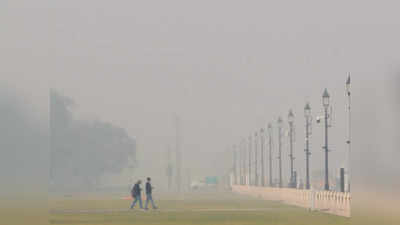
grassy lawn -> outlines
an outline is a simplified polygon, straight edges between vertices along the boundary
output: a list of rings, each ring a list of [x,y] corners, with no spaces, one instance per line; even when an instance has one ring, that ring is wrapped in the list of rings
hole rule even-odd
[[[48,224],[49,218],[48,206],[45,201],[33,199],[27,198],[29,199],[16,199],[14,198],[10,199],[6,199],[2,198],[0,201],[0,225],[22,225],[26,224],[33,225],[41,225]]]
[[[154,211],[150,210],[146,212],[140,210],[126,211],[117,211],[120,209],[128,209],[130,201],[126,200],[112,199],[94,199],[90,200],[78,199],[59,199],[50,202],[50,207],[54,210],[106,210],[116,209],[116,212],[104,213],[54,213],[50,215],[50,224],[105,224],[113,225],[126,224],[158,224],[173,225],[180,224],[184,225],[188,224],[227,225],[261,224],[270,225],[311,225],[316,224],[327,225],[331,224],[338,225],[350,224],[350,220],[346,218],[315,212],[311,213],[304,209],[288,206],[275,202],[244,198],[245,197],[228,194],[203,194],[199,195],[186,195],[182,200],[168,200],[168,198],[162,198],[157,202],[161,210]]]
[[[390,211],[385,214],[381,204],[373,205],[366,203],[354,206],[352,219],[316,212],[309,212],[305,209],[289,206],[276,202],[253,199],[247,197],[230,194],[217,194],[203,193],[181,196],[155,196],[160,209],[156,211],[128,210],[131,200],[122,200],[121,195],[115,194],[108,195],[88,194],[76,195],[68,197],[59,197],[51,196],[49,201],[37,201],[29,199],[20,200],[10,199],[0,199],[0,225],[21,225],[25,224],[34,225],[54,224],[87,225],[96,224],[100,225],[104,224],[111,225],[138,224],[155,225],[159,224],[172,225],[202,224],[213,225],[248,225],[256,224],[275,225],[331,225],[400,225],[400,215]],[[78,212],[83,209],[87,212]]]

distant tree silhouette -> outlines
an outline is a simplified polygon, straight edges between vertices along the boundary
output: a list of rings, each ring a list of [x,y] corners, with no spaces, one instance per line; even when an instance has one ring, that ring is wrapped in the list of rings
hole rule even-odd
[[[67,188],[67,187],[91,189],[95,188],[98,183],[99,178],[105,173],[117,173],[127,166],[129,158],[135,159],[136,147],[135,139],[131,138],[124,129],[115,126],[109,123],[94,121],[86,121],[74,119],[71,109],[75,104],[72,99],[61,95],[56,90],[50,90],[50,129],[51,133],[50,138],[51,156],[50,177],[52,186],[56,188],[59,187]]]

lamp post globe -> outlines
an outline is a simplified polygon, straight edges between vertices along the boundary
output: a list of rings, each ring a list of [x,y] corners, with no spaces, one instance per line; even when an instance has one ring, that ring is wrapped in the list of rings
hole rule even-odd
[[[270,123],[268,123],[267,128],[270,133],[272,130],[272,124]]]
[[[326,88],[325,89],[322,96],[323,102],[323,104],[324,108],[328,108],[330,103],[330,96]]]
[[[289,110],[288,116],[288,120],[289,124],[294,122],[294,115],[292,110]]]
[[[349,97],[350,95],[350,85],[351,81],[350,74],[349,74],[347,79],[346,82],[346,93]]]
[[[311,108],[309,103],[306,103],[305,107],[304,108],[304,114],[306,118],[309,118],[311,115]]]
[[[283,121],[281,117],[279,117],[277,122],[278,126],[278,128],[282,128]]]

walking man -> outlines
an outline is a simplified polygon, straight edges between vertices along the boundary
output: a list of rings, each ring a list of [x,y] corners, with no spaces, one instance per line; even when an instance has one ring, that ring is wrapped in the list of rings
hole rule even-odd
[[[138,180],[136,184],[134,186],[131,191],[132,196],[134,199],[134,200],[131,205],[130,209],[133,209],[138,201],[139,201],[139,205],[141,209],[143,209],[141,195],[141,190],[142,190],[140,186],[141,182],[141,180]]]
[[[148,210],[148,203],[151,202],[153,209],[157,209],[157,208],[154,203],[152,196],[152,190],[153,188],[151,184],[151,178],[149,177],[147,178],[146,187],[146,199],[145,210]]]

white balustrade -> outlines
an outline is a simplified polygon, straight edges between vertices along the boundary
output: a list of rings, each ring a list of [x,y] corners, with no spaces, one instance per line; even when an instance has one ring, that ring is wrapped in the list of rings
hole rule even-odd
[[[350,208],[351,198],[350,193],[345,193],[329,191],[319,191],[305,190],[286,188],[257,187],[244,185],[233,185],[232,188],[233,192],[245,195],[249,195],[256,198],[260,198],[266,200],[281,201],[287,204],[310,209],[311,210],[316,210],[341,216],[350,217],[351,213],[351,206]]]

